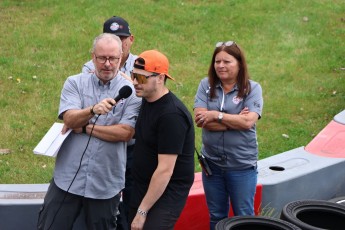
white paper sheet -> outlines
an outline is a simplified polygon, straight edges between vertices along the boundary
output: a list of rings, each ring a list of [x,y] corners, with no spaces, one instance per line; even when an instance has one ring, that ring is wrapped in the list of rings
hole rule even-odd
[[[63,142],[72,130],[71,129],[69,130],[64,134],[61,133],[63,127],[63,123],[59,123],[55,122],[49,130],[34,149],[33,151],[36,155],[37,154],[54,157],[56,156]]]

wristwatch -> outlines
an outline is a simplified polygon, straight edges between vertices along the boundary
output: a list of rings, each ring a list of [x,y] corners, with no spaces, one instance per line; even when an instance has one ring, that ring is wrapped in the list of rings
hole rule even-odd
[[[221,111],[218,116],[218,122],[221,123],[222,123],[223,115],[223,114]]]

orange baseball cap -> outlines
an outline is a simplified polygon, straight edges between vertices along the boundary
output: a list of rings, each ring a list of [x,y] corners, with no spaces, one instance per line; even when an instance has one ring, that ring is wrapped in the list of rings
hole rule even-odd
[[[169,66],[169,62],[166,56],[158,51],[156,50],[149,50],[141,53],[136,60],[134,67],[140,69],[147,70],[145,71],[163,74],[168,78],[175,81],[175,79],[171,77],[168,73]]]

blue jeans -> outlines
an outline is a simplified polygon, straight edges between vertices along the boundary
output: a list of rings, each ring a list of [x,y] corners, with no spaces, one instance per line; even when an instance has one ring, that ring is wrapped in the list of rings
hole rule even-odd
[[[202,171],[202,178],[205,194],[210,216],[210,229],[214,230],[216,224],[221,220],[228,217],[228,215],[230,208],[230,201],[235,216],[248,215],[254,215],[254,199],[257,181],[257,168],[253,167],[244,170],[234,171],[229,170],[227,171],[221,169],[210,161],[208,162],[212,172],[212,176],[208,176]]]

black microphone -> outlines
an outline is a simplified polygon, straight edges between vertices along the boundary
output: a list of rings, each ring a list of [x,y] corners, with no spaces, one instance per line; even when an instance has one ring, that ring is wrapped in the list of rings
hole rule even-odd
[[[116,103],[121,99],[124,99],[129,97],[132,93],[132,88],[130,86],[126,85],[122,87],[119,91],[119,93],[114,99]]]

